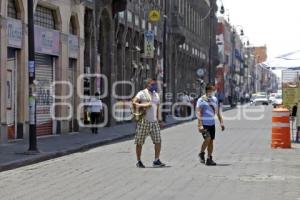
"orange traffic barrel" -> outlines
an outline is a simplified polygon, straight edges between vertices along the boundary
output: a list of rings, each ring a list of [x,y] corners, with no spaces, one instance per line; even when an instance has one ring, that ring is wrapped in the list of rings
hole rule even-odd
[[[275,108],[277,109],[273,109],[272,116],[272,142],[271,147],[274,148],[291,148],[290,129],[290,114],[288,109],[284,108]]]

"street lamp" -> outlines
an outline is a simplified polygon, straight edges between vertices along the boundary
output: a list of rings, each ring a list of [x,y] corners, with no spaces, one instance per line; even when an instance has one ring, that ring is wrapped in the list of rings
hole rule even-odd
[[[223,6],[223,2],[224,1],[220,0],[221,2],[220,13],[223,14],[225,13],[224,4]]]
[[[166,79],[167,81],[166,77],[167,73],[166,75],[167,61],[166,62],[167,54],[167,50],[166,46],[167,42],[167,10],[167,0],[164,0],[164,16],[163,14],[164,20],[163,38],[163,91],[162,102],[164,103],[162,109],[163,107],[162,118],[162,119],[165,123],[166,121],[166,112],[164,111],[165,107],[166,99],[166,88],[167,86]]]

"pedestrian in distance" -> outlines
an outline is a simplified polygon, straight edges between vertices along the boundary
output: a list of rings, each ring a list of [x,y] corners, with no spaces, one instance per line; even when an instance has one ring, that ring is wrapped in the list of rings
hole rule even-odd
[[[149,79],[146,83],[146,88],[140,91],[136,95],[133,100],[133,106],[140,108],[145,108],[145,113],[144,117],[137,122],[136,134],[135,136],[136,152],[137,162],[136,166],[139,168],[146,168],[141,160],[142,147],[146,139],[149,134],[151,138],[154,145],[155,153],[155,158],[153,162],[153,167],[163,167],[166,165],[160,161],[161,142],[160,125],[160,115],[160,100],[159,95],[157,92],[157,82],[153,79]]]
[[[98,133],[98,129],[97,126],[100,122],[101,115],[103,111],[103,105],[101,99],[99,98],[100,96],[101,95],[97,92],[96,92],[94,97],[91,98],[90,103],[90,112],[91,112],[90,116],[91,124],[94,126],[91,129],[91,130],[93,134],[97,134]]]
[[[215,116],[216,114],[220,122],[222,131],[224,131],[225,127],[223,123],[223,119],[221,115],[220,108],[217,98],[213,95],[214,89],[215,88],[211,85],[207,85],[205,91],[206,89],[206,94],[199,98],[197,102],[197,106],[196,106],[198,118],[198,130],[203,136],[204,140],[201,146],[201,149],[199,154],[200,162],[209,166],[213,165],[217,165],[216,164],[213,160],[212,154],[213,152],[214,144],[213,144],[215,137]],[[207,148],[207,154],[208,154],[206,162],[205,161],[205,152]]]

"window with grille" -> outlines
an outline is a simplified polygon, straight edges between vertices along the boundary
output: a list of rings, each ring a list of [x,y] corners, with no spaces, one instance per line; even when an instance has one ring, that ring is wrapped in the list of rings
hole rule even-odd
[[[38,5],[35,12],[35,25],[37,25],[46,28],[51,29],[55,29],[54,11],[48,8],[43,7]]]
[[[8,14],[7,12],[8,17],[16,19],[18,18],[17,13],[16,3],[15,0],[9,0],[8,3]]]

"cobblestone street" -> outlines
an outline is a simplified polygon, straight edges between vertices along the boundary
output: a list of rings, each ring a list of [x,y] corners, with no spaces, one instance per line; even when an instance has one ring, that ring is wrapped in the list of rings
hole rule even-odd
[[[218,125],[214,157],[218,165],[214,167],[209,167],[200,163],[197,156],[202,138],[196,129],[196,121],[190,122],[167,129],[162,132],[163,146],[161,160],[167,164],[167,168],[152,168],[153,154],[153,147],[149,137],[143,150],[143,161],[147,168],[139,169],[135,167],[135,147],[132,140],[104,146],[86,152],[78,153],[52,160],[0,173],[0,196],[2,200],[19,199],[38,200],[55,199],[69,200],[82,199],[119,199],[126,200],[167,199],[190,200],[194,199],[227,200],[300,200],[300,147],[294,144],[292,149],[270,149],[271,127],[271,106],[263,112],[264,116],[261,120],[248,120],[244,118],[232,120],[232,116],[242,116],[241,111],[253,111],[253,107],[240,107],[224,113],[226,129],[222,134]],[[252,113],[251,116],[258,115]]]

